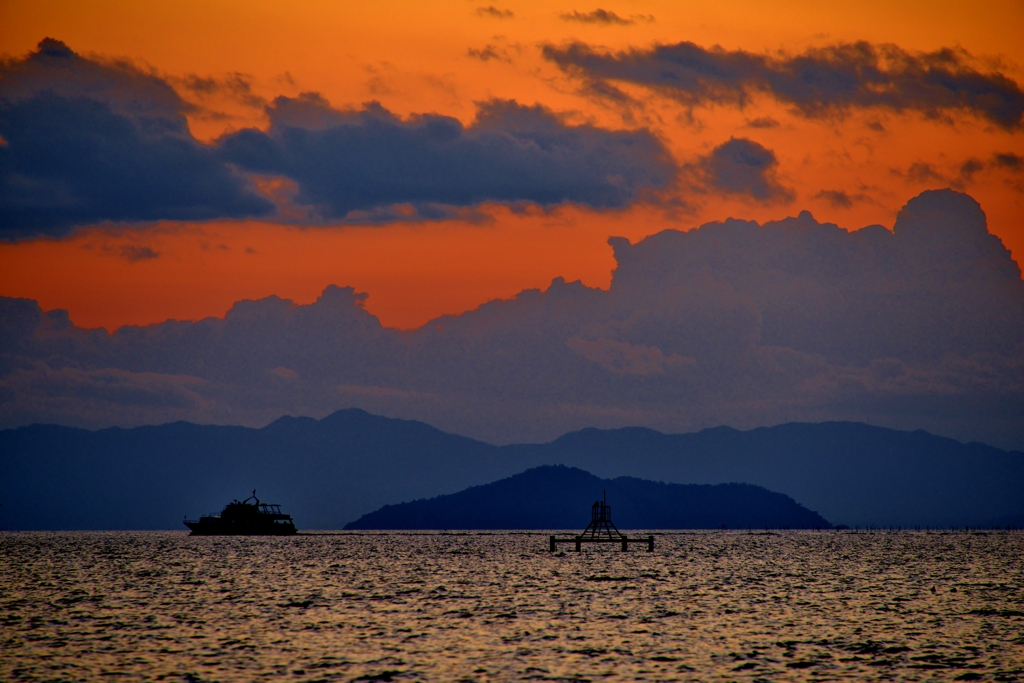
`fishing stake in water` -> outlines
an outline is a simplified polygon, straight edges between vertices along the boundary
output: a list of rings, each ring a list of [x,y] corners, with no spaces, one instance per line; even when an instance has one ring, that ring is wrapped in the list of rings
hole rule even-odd
[[[606,502],[606,489],[602,500],[593,502],[591,521],[587,528],[580,534],[570,538],[559,538],[552,534],[549,539],[549,550],[555,553],[558,543],[575,543],[575,550],[579,552],[583,543],[621,543],[622,551],[628,551],[628,543],[646,543],[648,552],[654,551],[654,536],[630,538],[619,531],[611,520],[611,507]]]

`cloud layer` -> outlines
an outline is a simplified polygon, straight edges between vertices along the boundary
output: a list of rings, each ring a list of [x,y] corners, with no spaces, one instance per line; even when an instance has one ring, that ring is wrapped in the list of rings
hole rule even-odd
[[[0,239],[66,234],[75,226],[111,221],[197,220],[252,217],[313,221],[372,221],[439,217],[486,202],[529,203],[545,206],[574,202],[598,208],[626,206],[648,191],[666,187],[675,176],[676,166],[660,141],[647,131],[609,131],[589,125],[571,125],[547,109],[503,101],[484,102],[470,127],[450,117],[424,113],[403,121],[375,103],[356,111],[338,111],[316,94],[276,99],[267,109],[272,124],[267,132],[248,128],[205,146],[192,137],[186,117],[189,107],[165,80],[124,63],[102,63],[81,57],[59,41],[47,39],[28,57],[0,65]],[[297,183],[296,201],[305,207],[303,214],[282,210],[258,191],[257,174]]]
[[[268,132],[249,129],[224,138],[219,145],[226,160],[250,172],[288,177],[299,183],[298,203],[315,206],[327,218],[342,219],[354,211],[365,212],[406,203],[421,213],[488,202],[532,202],[546,207],[572,201],[599,208],[622,207],[636,200],[643,190],[663,188],[674,178],[675,166],[661,143],[648,132],[610,132],[587,125],[569,126],[544,107],[526,107],[510,101],[492,101],[481,105],[475,123],[465,128],[456,118],[423,114],[404,122],[375,103],[355,112],[339,112],[315,95],[296,99],[278,98],[269,110],[272,123]]]
[[[852,233],[814,220],[809,213],[766,224],[731,219],[686,232],[665,231],[632,245],[622,238],[611,240],[618,266],[608,292],[558,280],[545,291],[529,290],[458,316],[444,316],[411,333],[384,328],[362,306],[365,295],[330,286],[316,303],[304,307],[276,298],[240,302],[222,319],[123,328],[113,334],[76,328],[62,311],[43,312],[32,300],[0,299],[0,425],[46,421],[91,427],[185,420],[263,425],[285,413],[321,416],[344,406],[426,421],[447,430],[499,442],[545,440],[583,426],[645,425],[665,431],[686,431],[723,424],[744,428],[790,421],[857,420],[890,427],[916,429],[1018,449],[1024,447],[1024,286],[1018,267],[998,238],[988,233],[983,211],[969,196],[948,190],[927,192],[907,203],[891,231],[874,225]]]
[[[956,111],[967,111],[1009,131],[1024,127],[1024,90],[1013,80],[997,71],[982,71],[969,54],[957,49],[944,49],[928,53],[913,53],[893,45],[862,42],[813,48],[799,55],[774,57],[740,50],[708,49],[689,42],[612,53],[599,51],[579,41],[565,46],[545,45],[543,55],[565,71],[585,79],[591,88],[606,94],[615,91],[614,81],[649,86],[689,106],[712,104],[743,106],[756,94],[765,94],[791,106],[806,117],[818,117],[854,108],[880,108],[896,111],[916,111],[932,118]]]
[[[212,149],[198,143],[190,134],[184,113],[187,106],[164,81],[123,64],[104,65],[81,58],[60,42],[47,39],[26,60],[0,65],[0,135],[6,143],[0,147],[0,238],[15,238],[37,234],[62,235],[76,225],[110,221],[201,220],[210,218],[264,216],[273,212],[273,205],[253,192],[245,178],[231,170]]]

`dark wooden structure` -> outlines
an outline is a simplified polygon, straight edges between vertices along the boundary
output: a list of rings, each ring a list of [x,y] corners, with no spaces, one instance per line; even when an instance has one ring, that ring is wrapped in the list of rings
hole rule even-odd
[[[654,536],[628,538],[617,529],[611,519],[611,508],[606,502],[606,491],[603,500],[594,502],[592,506],[592,517],[589,525],[582,533],[573,537],[558,538],[554,535],[549,537],[549,551],[555,552],[559,543],[574,543],[576,552],[581,551],[582,543],[614,543],[621,544],[622,551],[628,551],[629,543],[645,543],[649,552],[654,551]]]

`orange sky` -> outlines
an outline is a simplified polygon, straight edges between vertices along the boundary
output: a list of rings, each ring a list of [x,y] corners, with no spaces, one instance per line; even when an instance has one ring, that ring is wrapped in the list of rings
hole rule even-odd
[[[979,119],[959,118],[953,124],[924,120],[920,115],[858,110],[840,119],[806,120],[765,98],[744,108],[708,107],[695,110],[695,122],[685,122],[681,106],[635,87],[629,90],[645,99],[647,117],[636,122],[579,94],[577,84],[540,56],[539,45],[576,39],[615,50],[683,40],[730,49],[798,52],[808,47],[857,40],[896,44],[909,51],[956,47],[997,62],[1004,75],[1024,84],[1024,4],[1010,0],[974,7],[962,2],[861,2],[840,7],[814,2],[648,2],[637,0],[589,5],[570,2],[197,2],[0,2],[0,54],[20,58],[46,36],[62,40],[81,55],[105,59],[126,58],[170,81],[185,98],[201,106],[189,118],[193,133],[204,141],[246,126],[266,126],[261,108],[223,97],[202,99],[182,86],[189,75],[222,79],[242,73],[263,99],[317,90],[340,109],[375,99],[399,115],[432,111],[471,122],[476,102],[499,97],[537,104],[608,128],[651,127],[683,165],[733,136],[749,137],[777,153],[780,181],[796,193],[792,204],[762,205],[748,200],[675,191],[692,209],[673,213],[647,204],[616,212],[571,207],[517,214],[501,206],[483,207],[490,220],[351,227],[299,227],[271,222],[234,221],[84,228],[68,238],[0,243],[0,295],[36,298],[45,309],[67,308],[77,325],[106,327],[222,315],[235,300],[275,294],[307,304],[332,282],[370,293],[366,307],[389,326],[414,327],[442,313],[458,312],[529,287],[543,287],[556,275],[606,288],[614,263],[606,238],[617,234],[635,240],[666,228],[685,229],[731,216],[765,221],[809,210],[819,219],[852,229],[877,222],[891,228],[899,207],[922,190],[950,184],[939,180],[912,181],[905,173],[913,163],[928,163],[949,182],[968,158],[989,159],[994,153],[1024,153],[1021,134],[1000,130]],[[1024,252],[1024,179],[987,169],[959,188],[976,197],[988,215],[990,227],[1019,258]],[[563,20],[560,15],[599,7],[636,20],[629,26],[588,25]],[[866,197],[849,208],[836,208],[815,194],[840,189]],[[782,124],[772,129],[750,129],[748,120],[770,115]],[[483,62],[468,53],[489,47],[501,58]],[[131,260],[132,247],[149,249],[159,257]],[[513,15],[504,19],[478,10],[489,5]],[[867,127],[881,122],[884,133]]]

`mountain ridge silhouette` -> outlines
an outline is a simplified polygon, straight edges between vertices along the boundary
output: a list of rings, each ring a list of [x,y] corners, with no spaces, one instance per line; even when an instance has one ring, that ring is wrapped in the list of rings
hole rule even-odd
[[[686,434],[666,434],[644,428],[589,429],[568,433],[549,443],[499,446],[444,432],[422,422],[384,417],[348,408],[319,419],[285,416],[259,429],[180,422],[127,429],[111,428],[95,431],[52,425],[34,425],[0,431],[0,527],[8,529],[176,529],[183,516],[218,510],[225,502],[257,487],[261,496],[282,504],[302,528],[338,528],[382,506],[461,491],[467,487],[489,483],[540,465],[559,464],[581,468],[603,479],[623,476],[685,484],[750,483],[788,496],[835,524],[923,526],[987,525],[1024,514],[1024,453],[934,436],[923,431],[905,432],[853,422],[793,423],[744,431],[722,426]]]

